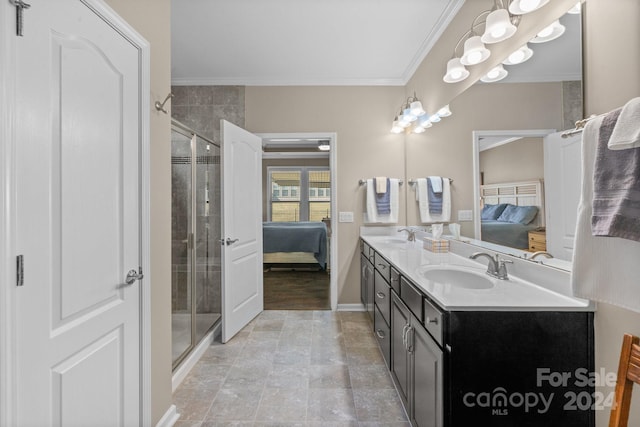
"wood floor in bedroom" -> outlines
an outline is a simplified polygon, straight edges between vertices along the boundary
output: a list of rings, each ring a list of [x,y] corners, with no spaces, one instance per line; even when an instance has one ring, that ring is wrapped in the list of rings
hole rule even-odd
[[[264,272],[264,310],[330,310],[330,274],[326,271],[316,271],[281,269],[273,269]]]

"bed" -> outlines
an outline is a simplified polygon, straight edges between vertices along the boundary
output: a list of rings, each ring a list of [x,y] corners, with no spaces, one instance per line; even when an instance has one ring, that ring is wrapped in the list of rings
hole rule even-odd
[[[319,264],[322,269],[326,269],[327,263],[327,225],[323,222],[263,222],[263,251],[265,254],[282,253],[309,253],[313,255],[313,259]],[[287,263],[288,261],[281,258],[279,262]],[[265,256],[265,262],[268,260]]]
[[[544,196],[543,179],[538,180],[481,185],[481,198],[483,205],[481,216],[481,239],[487,242],[524,250],[528,250],[528,231],[544,229],[545,223]]]

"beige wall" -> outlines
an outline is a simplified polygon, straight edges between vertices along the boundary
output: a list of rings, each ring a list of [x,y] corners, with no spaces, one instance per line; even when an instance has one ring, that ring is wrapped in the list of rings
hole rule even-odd
[[[154,426],[172,404],[171,385],[171,307],[170,294],[171,288],[170,275],[171,259],[170,254],[171,204],[170,133],[170,116],[156,111],[153,105],[156,100],[162,101],[170,91],[170,0],[107,0],[108,4],[146,39],[151,45],[150,123],[151,155],[151,279],[151,376],[152,422]]]
[[[509,182],[536,180],[544,178],[544,150],[542,138],[524,138],[497,147],[482,151],[479,156],[480,171],[484,176],[484,184],[491,184]]]
[[[586,13],[585,58],[585,107],[587,115],[604,113],[621,106],[631,98],[640,96],[640,2],[636,0],[588,0]],[[596,314],[596,369],[603,368],[608,372],[615,372],[617,368],[622,336],[625,332],[640,335],[640,313],[636,313],[607,304],[598,304],[598,310]],[[640,426],[640,393],[636,391],[631,407],[630,426]],[[608,425],[608,411],[599,411],[597,415],[597,427],[604,427]]]
[[[359,228],[362,224],[365,190],[357,184],[359,179],[376,176],[404,178],[404,136],[389,133],[390,125],[398,105],[404,100],[403,87],[247,87],[245,92],[246,126],[249,131],[257,133],[318,132],[337,132],[337,202],[338,210],[354,212],[354,223],[333,223],[333,229],[338,228],[338,303],[359,303],[359,269],[358,244]],[[402,194],[400,216],[402,224],[405,220],[404,198]]]

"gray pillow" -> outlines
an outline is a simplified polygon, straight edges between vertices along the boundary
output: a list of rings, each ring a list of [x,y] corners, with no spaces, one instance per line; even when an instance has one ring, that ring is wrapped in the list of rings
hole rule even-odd
[[[483,208],[481,212],[481,220],[496,220],[502,213],[507,205],[508,204],[496,204],[494,205],[490,204],[486,204]]]
[[[538,206],[517,206],[508,204],[500,215],[497,220],[505,222],[518,223],[524,225],[528,224],[534,220],[538,212]]]

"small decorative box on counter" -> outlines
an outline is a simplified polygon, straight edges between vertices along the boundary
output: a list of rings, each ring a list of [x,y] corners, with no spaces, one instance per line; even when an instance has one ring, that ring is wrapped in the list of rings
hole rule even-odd
[[[449,241],[444,239],[436,239],[429,237],[423,237],[423,245],[424,249],[428,250],[435,253],[443,253],[449,251]]]

